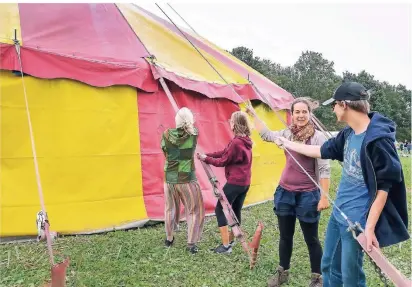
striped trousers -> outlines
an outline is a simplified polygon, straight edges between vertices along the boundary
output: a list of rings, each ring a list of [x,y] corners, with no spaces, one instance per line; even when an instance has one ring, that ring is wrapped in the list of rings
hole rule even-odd
[[[169,238],[173,236],[174,229],[178,223],[180,215],[180,202],[181,200],[185,208],[185,213],[187,224],[187,228],[188,236],[187,240],[188,244],[196,244],[200,239],[203,230],[205,215],[205,210],[201,190],[197,181],[194,182],[178,184],[165,183],[164,187],[165,209],[165,226],[166,234]]]

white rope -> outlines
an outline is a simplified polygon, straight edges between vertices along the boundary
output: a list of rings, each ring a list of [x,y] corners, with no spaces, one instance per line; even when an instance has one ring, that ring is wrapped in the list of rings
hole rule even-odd
[[[23,71],[21,58],[20,47],[19,43],[16,40],[15,45],[19,63],[24,95],[26,112],[27,116],[30,135],[31,145],[34,164],[36,179],[38,190],[40,201],[41,208],[44,213],[46,217],[45,228],[45,232],[50,260],[51,265],[54,266],[54,259],[52,247],[51,239],[49,231],[49,225],[46,208],[44,203],[44,199],[39,169],[38,165],[37,156],[33,131],[30,113],[28,101],[26,88],[25,84]]]

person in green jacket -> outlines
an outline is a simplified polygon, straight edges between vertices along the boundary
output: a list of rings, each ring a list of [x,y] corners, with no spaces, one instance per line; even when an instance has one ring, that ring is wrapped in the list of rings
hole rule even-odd
[[[164,190],[165,208],[165,225],[166,235],[165,246],[170,247],[174,242],[173,232],[178,220],[180,212],[180,202],[181,200],[185,208],[186,215],[188,236],[187,240],[188,244],[187,248],[190,253],[194,254],[198,252],[198,248],[196,244],[200,239],[203,230],[205,214],[205,210],[201,190],[195,174],[195,168],[194,157],[198,136],[198,131],[194,126],[194,118],[192,113],[188,108],[184,107],[177,112],[175,119],[176,128],[167,129],[162,135],[161,146],[166,159],[164,168],[165,178]]]

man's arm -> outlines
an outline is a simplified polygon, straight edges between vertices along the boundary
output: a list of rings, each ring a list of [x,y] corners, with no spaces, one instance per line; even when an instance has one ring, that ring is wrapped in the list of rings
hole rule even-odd
[[[372,251],[372,245],[379,247],[379,244],[375,235],[375,228],[378,220],[385,205],[388,196],[388,192],[382,190],[378,190],[376,198],[372,205],[368,216],[365,230],[365,234],[367,239],[367,247],[368,251]]]
[[[376,225],[379,219],[388,197],[388,194],[393,184],[398,183],[402,181],[402,167],[394,145],[389,139],[384,138],[374,142],[371,150],[369,154],[371,156],[377,185],[377,192],[375,200],[372,205],[368,216],[365,229],[365,233],[367,240],[367,250],[371,251],[373,245],[379,248],[379,244],[376,237],[375,232]],[[406,202],[406,197],[404,199]]]
[[[320,158],[321,156],[321,151],[320,153],[321,146],[317,145],[309,145],[293,142],[286,139],[279,137],[279,142],[281,146],[283,145],[286,149],[294,151],[312,158]]]

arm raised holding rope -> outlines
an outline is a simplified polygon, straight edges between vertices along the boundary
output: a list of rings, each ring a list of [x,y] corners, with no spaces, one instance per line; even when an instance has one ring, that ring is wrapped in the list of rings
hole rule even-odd
[[[295,223],[298,218],[310,255],[310,262],[312,274],[309,286],[322,286],[320,259],[322,255],[322,250],[318,236],[318,231],[320,211],[329,207],[327,196],[330,184],[330,167],[329,160],[311,158],[285,149],[286,164],[284,168],[277,188],[274,195],[275,211],[278,220],[280,235],[279,252],[280,262],[275,275],[268,281],[268,286],[279,286],[288,281]],[[252,107],[248,107],[247,111],[254,119],[256,129],[264,141],[280,144],[278,138],[290,139],[296,142],[300,142],[305,149],[319,145],[326,141],[326,137],[316,129],[311,121],[312,115],[312,104],[310,100],[305,98],[298,98],[291,104],[292,123],[289,127],[278,114],[279,118],[285,124],[286,128],[279,131],[271,131],[257,115]]]

